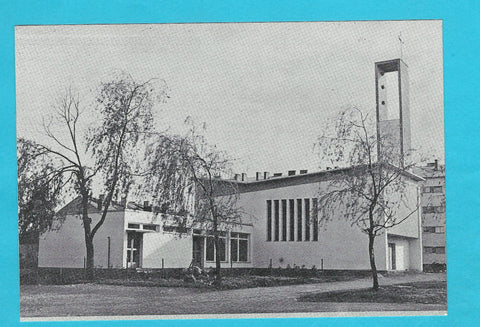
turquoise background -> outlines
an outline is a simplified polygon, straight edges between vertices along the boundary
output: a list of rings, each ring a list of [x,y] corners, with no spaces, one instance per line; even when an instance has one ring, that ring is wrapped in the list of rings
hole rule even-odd
[[[0,209],[3,214],[1,222],[2,232],[0,239],[1,285],[0,310],[2,317],[2,325],[13,326],[19,323],[18,253],[16,188],[14,42],[14,26],[36,24],[106,24],[129,23],[216,22],[300,21],[442,19],[444,31],[445,138],[446,150],[447,186],[448,317],[312,318],[276,319],[136,321],[37,323],[21,323],[25,325],[45,326],[52,324],[74,326],[151,326],[155,324],[173,326],[216,326],[227,324],[233,327],[247,322],[252,326],[288,326],[292,324],[342,326],[401,326],[408,325],[463,326],[478,325],[480,305],[479,287],[480,235],[479,205],[480,160],[479,149],[480,111],[478,105],[480,76],[478,60],[480,43],[480,1],[310,1],[152,1],[36,1],[4,1],[0,2],[0,72],[0,94],[2,101],[0,125]]]

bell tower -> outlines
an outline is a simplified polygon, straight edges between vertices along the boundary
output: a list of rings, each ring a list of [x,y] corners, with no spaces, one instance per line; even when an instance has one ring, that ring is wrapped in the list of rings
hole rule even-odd
[[[394,59],[375,63],[376,104],[377,132],[377,142],[378,160],[385,158],[395,165],[404,166],[404,159],[411,149],[411,136],[410,121],[409,98],[408,91],[409,87],[407,65],[400,59]]]

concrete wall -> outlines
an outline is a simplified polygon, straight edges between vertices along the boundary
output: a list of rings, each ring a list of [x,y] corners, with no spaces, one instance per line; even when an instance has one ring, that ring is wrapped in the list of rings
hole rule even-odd
[[[190,265],[192,258],[192,238],[191,233],[185,234],[180,234],[163,232],[161,229],[164,223],[163,215],[156,215],[150,212],[141,211],[127,210],[125,214],[124,233],[123,239],[125,250],[127,247],[127,229],[129,223],[144,224],[154,224],[159,226],[158,231],[147,231],[143,233],[143,240],[141,250],[141,255],[140,264],[142,268],[162,268],[162,258],[163,260],[163,267],[168,268],[184,268]],[[123,256],[123,267],[126,267],[126,250]]]
[[[422,240],[421,238],[419,239],[409,239],[409,247],[410,251],[409,255],[410,265],[409,269],[413,270],[422,271],[423,271],[423,253]]]
[[[293,241],[267,241],[267,224],[266,201],[271,200],[316,198],[320,193],[320,187],[327,187],[325,182],[296,185],[243,193],[238,204],[254,216],[253,241],[254,250],[252,254],[253,265],[260,268],[269,266],[271,258],[273,267],[283,267],[296,265],[310,268],[314,265],[318,268],[322,267],[323,258],[323,269],[370,269],[368,250],[368,236],[362,232],[357,226],[352,226],[342,217],[334,217],[324,226],[320,225],[318,241],[297,241],[297,235]],[[375,244],[376,263],[379,270],[386,270],[386,244],[380,236]],[[295,208],[295,221],[297,221],[297,212]],[[287,201],[287,211],[289,202]]]
[[[185,268],[190,265],[192,258],[192,235],[185,235],[181,236],[169,233],[157,232],[159,233],[144,233],[143,238],[142,268],[162,268],[162,258],[165,268]]]
[[[420,218],[420,213],[421,209],[419,205],[419,188],[417,183],[409,181],[407,181],[407,186],[403,193],[393,192],[387,195],[385,200],[395,203],[399,203],[398,207],[395,208],[396,220],[398,222],[408,216],[410,216],[400,224],[389,229],[387,234],[392,234],[414,238],[419,238],[421,233],[421,225],[419,224]]]
[[[398,221],[410,215],[407,219],[400,224],[392,228],[388,229],[387,233],[388,241],[396,244],[397,258],[403,258],[403,261],[397,261],[397,266],[396,270],[417,270],[421,271],[423,269],[422,262],[423,258],[422,253],[421,211],[420,204],[420,190],[418,184],[411,181],[407,181],[407,187],[402,195],[396,194],[391,194],[387,200],[404,204],[398,207],[397,216]],[[412,214],[415,209],[416,211]]]
[[[67,215],[66,219],[58,231],[47,232],[40,236],[39,243],[39,252],[38,263],[39,267],[83,268],[86,255],[84,232],[82,221],[79,215]],[[94,259],[95,267],[106,268],[108,259],[108,237],[110,237],[110,263],[111,267],[118,268],[122,267],[123,249],[123,221],[124,217],[123,212],[117,211],[113,211],[108,213],[106,220],[94,237]],[[100,220],[100,213],[93,213],[88,215],[92,220],[92,227]]]
[[[410,244],[408,239],[402,237],[388,236],[388,243],[392,243],[395,244],[395,258],[396,266],[395,270],[402,271],[410,269]],[[392,271],[392,265],[391,267],[390,259],[388,259],[387,269]]]

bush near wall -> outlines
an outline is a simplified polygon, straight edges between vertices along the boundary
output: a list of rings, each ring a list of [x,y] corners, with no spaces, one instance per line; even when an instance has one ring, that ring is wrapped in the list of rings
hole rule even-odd
[[[435,263],[435,262],[431,264],[424,264],[423,266],[423,270],[424,272],[435,273],[446,272],[446,264],[442,263]]]
[[[328,280],[343,280],[353,278],[361,278],[370,276],[370,271],[366,270],[325,270],[309,269],[296,267],[294,268],[230,268],[222,269],[222,275],[227,278],[249,276],[272,277],[309,278],[316,278],[329,277]],[[86,282],[85,276],[85,272],[83,268],[46,268],[42,267],[37,269],[20,269],[20,284],[44,284],[59,285],[81,283]],[[183,268],[147,269],[101,269],[99,268],[95,270],[95,275],[97,280],[120,280],[143,281],[152,281],[162,279],[174,279],[183,280],[185,273]],[[214,276],[214,269],[207,269],[209,275]]]

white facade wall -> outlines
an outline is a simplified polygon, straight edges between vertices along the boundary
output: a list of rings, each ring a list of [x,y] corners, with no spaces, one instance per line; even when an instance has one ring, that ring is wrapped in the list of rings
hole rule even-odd
[[[140,264],[141,268],[162,268],[162,259],[164,268],[184,268],[190,265],[192,258],[192,240],[191,233],[185,234],[166,233],[161,230],[164,222],[162,215],[156,215],[151,212],[129,210],[127,209],[125,215],[125,221],[123,227],[124,232],[123,239],[125,250],[127,247],[127,231],[129,223],[138,224],[154,224],[159,226],[158,231],[147,231],[143,232],[143,238],[141,251]],[[123,267],[127,266],[126,250],[124,251],[123,260]]]
[[[43,267],[83,268],[86,253],[83,224],[80,215],[67,215],[64,222],[58,231],[53,231],[47,232],[40,236],[39,243],[38,266]],[[123,227],[124,213],[121,211],[109,211],[104,223],[94,237],[94,261],[95,267],[106,268],[108,261],[108,237],[110,237],[110,266],[114,268],[122,268],[123,253]],[[90,213],[89,216],[92,220],[92,227],[100,220],[100,213]]]
[[[424,270],[422,265],[423,257],[421,223],[420,190],[418,184],[412,181],[407,181],[407,187],[401,196],[398,194],[391,195],[387,200],[402,204],[398,209],[396,213],[397,221],[401,220],[405,217],[410,217],[398,225],[391,228],[387,231],[387,243],[395,243],[397,264],[396,265],[396,270]],[[388,269],[391,269],[391,265],[388,261]],[[387,246],[387,261],[389,257]]]
[[[267,241],[267,200],[287,200],[287,211],[289,207],[289,199],[295,199],[295,208],[299,199],[311,199],[318,197],[321,185],[325,187],[324,184],[316,183],[305,184],[281,187],[252,192],[242,193],[239,204],[254,217],[253,237],[254,241],[253,262],[253,267],[268,267],[271,259],[272,267],[303,266],[310,269],[313,265],[320,270],[323,261],[323,269],[350,269],[359,270],[370,269],[368,250],[368,236],[355,226],[351,226],[343,217],[335,217],[324,226],[320,225],[318,241],[312,241],[313,233],[312,228],[310,234],[310,241],[305,241],[305,230],[302,231],[302,241],[298,241],[296,225],[295,230],[295,241]],[[386,270],[385,244],[380,238],[375,242],[376,263],[379,270]],[[295,209],[295,223],[297,226],[297,207]],[[287,224],[289,224],[289,219],[287,215]],[[287,240],[289,235],[287,227]]]

